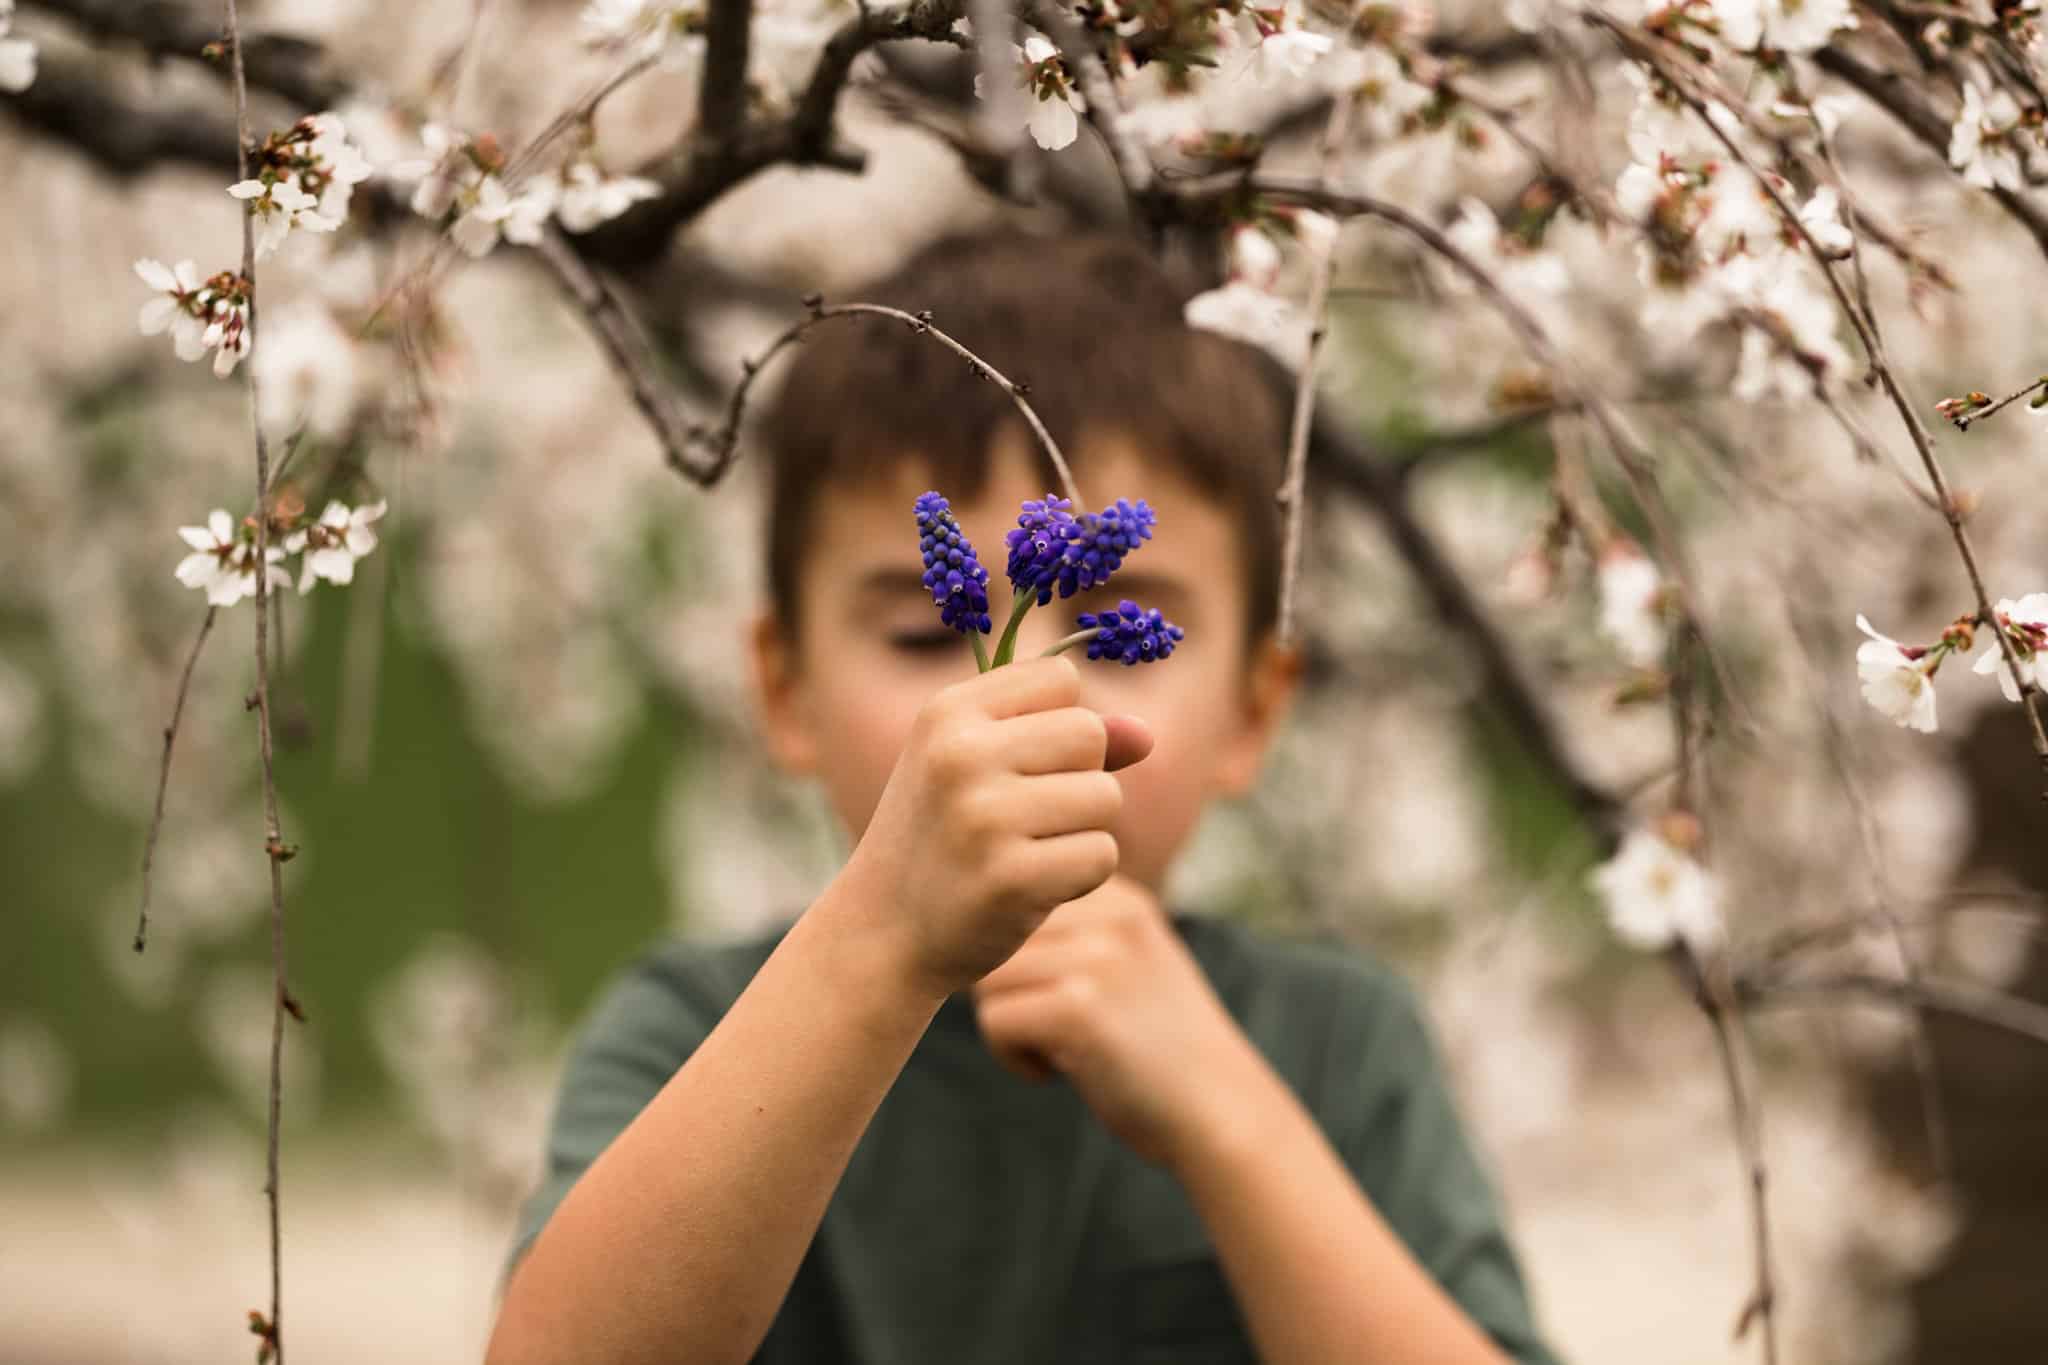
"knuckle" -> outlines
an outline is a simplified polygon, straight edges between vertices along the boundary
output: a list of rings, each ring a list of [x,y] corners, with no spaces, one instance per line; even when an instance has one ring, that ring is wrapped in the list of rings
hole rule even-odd
[[[955,722],[939,725],[930,736],[926,748],[930,772],[942,782],[957,783],[967,778],[977,767],[979,754],[974,731],[966,725]]]
[[[999,794],[985,785],[975,785],[964,789],[952,805],[953,828],[964,838],[983,844],[1001,832],[1003,826],[1003,810]]]

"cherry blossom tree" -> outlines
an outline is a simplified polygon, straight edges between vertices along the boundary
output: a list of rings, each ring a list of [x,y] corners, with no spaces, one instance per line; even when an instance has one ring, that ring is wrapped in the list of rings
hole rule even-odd
[[[283,1357],[277,1207],[279,1073],[295,999],[285,954],[289,859],[320,831],[285,831],[272,766],[274,691],[291,597],[375,592],[392,517],[419,511],[429,605],[513,764],[602,750],[633,703],[616,637],[634,637],[687,689],[734,713],[735,686],[651,622],[689,619],[690,603],[641,597],[622,565],[644,525],[629,509],[656,477],[714,505],[746,474],[743,425],[755,380],[810,329],[877,312],[958,353],[1008,393],[1064,472],[1027,392],[947,333],[943,299],[914,314],[709,270],[701,238],[722,200],[794,167],[819,197],[869,177],[872,141],[912,136],[956,159],[992,213],[1130,231],[1195,280],[1186,320],[1263,346],[1296,374],[1280,628],[1349,688],[1321,688],[1280,771],[1334,792],[1371,738],[1355,696],[1376,686],[1402,707],[1482,690],[1591,842],[1593,866],[1574,868],[1616,951],[1653,958],[1712,1035],[1749,1199],[1753,1289],[1729,1311],[1775,1361],[1780,1294],[1753,1032],[1779,1007],[1857,998],[1900,1011],[1941,1146],[1926,1013],[1954,1013],[2048,1043],[2048,1012],[1935,965],[1926,937],[1944,923],[1931,880],[1886,871],[1915,857],[1867,789],[1923,774],[1953,719],[2008,711],[2048,790],[2040,660],[2048,638],[2036,470],[2048,375],[2031,377],[2027,299],[2048,255],[2039,0],[1661,0],[1252,4],[1244,0],[591,1],[544,29],[549,79],[491,69],[487,38],[517,7],[482,0],[416,85],[393,85],[326,46],[219,6],[36,0],[28,27],[0,0],[0,92],[18,124],[116,178],[175,164],[213,177],[240,261],[207,260],[213,233],[152,224],[165,256],[110,263],[139,331],[210,367],[256,477],[239,503],[166,479],[154,540],[118,562],[203,594],[161,724],[134,950],[143,953],[163,803],[194,779],[174,763],[193,670],[221,614],[251,623],[253,736],[275,950],[270,1077],[271,1309],[251,1316],[262,1357]],[[574,472],[530,463],[450,500],[401,493],[400,468],[458,461],[444,413],[507,377],[463,371],[457,295],[471,284],[548,294],[575,317],[606,397],[660,458],[611,451]],[[109,78],[97,48],[220,77],[173,120]],[[1340,887],[1386,879],[1271,802],[1242,816]],[[1461,457],[1523,440],[1541,477],[1504,485]],[[1427,434],[1401,449],[1366,433],[1390,409]],[[1515,878],[1451,867],[1444,883],[1468,894]],[[1789,878],[1820,846],[1847,875]],[[503,583],[525,573],[541,588],[515,603]]]

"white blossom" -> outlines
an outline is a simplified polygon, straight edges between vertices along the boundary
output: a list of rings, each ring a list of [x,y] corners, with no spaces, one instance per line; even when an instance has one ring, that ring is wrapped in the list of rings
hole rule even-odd
[[[1305,360],[1310,328],[1306,316],[1285,299],[1240,279],[1232,279],[1221,288],[1193,296],[1184,306],[1184,319],[1189,325],[1231,336],[1264,348],[1289,365],[1298,369]]]
[[[206,527],[182,526],[177,533],[194,550],[177,565],[174,576],[187,587],[203,589],[210,605],[229,606],[256,593],[255,566],[256,558],[253,540],[238,540],[233,520],[225,508],[211,511]],[[290,585],[289,575],[278,565],[287,552],[276,544],[266,546],[269,586],[280,588]]]
[[[1332,49],[1333,41],[1330,37],[1295,27],[1288,27],[1265,33],[1251,51],[1240,73],[1258,81],[1297,80],[1307,75],[1318,60]]]
[[[1831,187],[1824,187],[1816,191],[1799,213],[1800,219],[1822,252],[1833,258],[1841,258],[1850,254],[1853,243],[1852,233],[1840,218],[1837,192]]]
[[[1655,832],[1638,828],[1627,834],[1615,856],[1592,871],[1588,880],[1602,902],[1610,924],[1619,938],[1640,949],[1657,950],[1681,940],[1698,952],[1715,946],[1722,936],[1717,880],[1699,862]]]
[[[217,295],[211,303],[211,318],[201,336],[202,348],[215,350],[213,370],[216,377],[226,378],[249,352],[248,309],[246,299],[231,300]]]
[[[1965,86],[1963,107],[1951,131],[1949,160],[1952,167],[1961,172],[1966,183],[1985,189],[1996,187],[2015,192],[2025,190],[2024,174],[2014,139],[2022,114],[2014,98],[2003,89],[1995,90],[1987,104],[1978,87],[1971,82]]]
[[[1863,696],[1873,707],[1900,726],[1931,734],[1937,728],[1935,692],[1929,670],[1932,656],[1916,659],[1898,642],[1875,631],[1865,616],[1858,614],[1856,624],[1870,638],[1860,645],[1856,655]]]
[[[578,161],[566,167],[556,214],[564,229],[572,233],[583,233],[626,212],[634,203],[656,197],[660,192],[660,184],[642,177],[606,177],[597,166],[587,161]]]
[[[2048,593],[2031,593],[2019,599],[2001,599],[1996,603],[1995,614],[2026,634],[2048,631]],[[1973,672],[1978,674],[1995,673],[2006,700],[2017,703],[2021,694],[2004,660],[2004,654],[1996,637],[1991,637],[1973,664]],[[2014,644],[2022,680],[2032,680],[2037,687],[2048,686],[2048,668],[2043,668],[2044,656],[2038,651],[2023,650],[2015,640]]]
[[[508,193],[496,175],[484,175],[472,192],[466,192],[460,197],[467,205],[450,231],[451,237],[465,253],[476,259],[488,254],[502,234],[507,241],[527,246],[538,243],[543,225],[556,206],[560,194],[559,181],[551,174],[533,176],[516,195]]]
[[[1029,32],[1023,45],[1011,44],[1018,67],[1018,79],[1030,96],[1027,130],[1036,144],[1046,150],[1059,150],[1071,144],[1079,134],[1077,114],[1086,110],[1085,101],[1073,86],[1055,45],[1041,34]],[[977,73],[974,88],[977,99],[986,98],[984,75]]]
[[[306,121],[316,133],[308,149],[308,155],[328,177],[319,195],[318,215],[338,226],[347,218],[355,185],[371,178],[374,168],[361,149],[349,140],[343,121],[339,114],[330,111],[310,116]]]
[[[1411,119],[1435,98],[1430,89],[1409,78],[1394,55],[1378,43],[1341,47],[1314,68],[1318,83],[1334,93],[1347,90],[1355,94],[1354,116],[1363,139],[1372,142],[1390,141],[1407,131]],[[1233,32],[1226,26],[1221,33]]]
[[[255,257],[260,260],[273,253],[294,226],[320,232],[332,232],[339,226],[339,221],[321,215],[319,198],[303,190],[292,175],[287,174],[271,182],[255,179],[242,180],[227,188],[230,195],[246,202],[248,212],[256,216],[254,243]]]
[[[0,0],[0,90],[16,93],[26,90],[35,80],[37,73],[37,49],[34,43],[26,39],[5,37],[11,27],[13,11],[13,0]]]
[[[161,262],[146,258],[133,263],[137,274],[145,283],[165,296],[145,304],[138,318],[140,330],[150,336],[170,328],[179,358],[193,361],[210,349],[216,349],[214,374],[225,378],[248,351],[247,303],[236,276],[227,273],[201,281],[191,261],[180,261],[175,269],[165,267]]]
[[[355,562],[374,550],[379,540],[370,526],[384,515],[388,505],[382,500],[352,510],[338,500],[331,500],[316,523],[292,532],[285,540],[285,553],[305,553],[297,591],[307,594],[316,580],[323,579],[339,586],[352,582]]]
[[[1596,576],[1600,603],[1600,628],[1630,663],[1640,667],[1651,667],[1662,659],[1665,648],[1665,631],[1661,615],[1663,581],[1655,564],[1629,541],[1617,540],[1603,553]]]
[[[205,318],[195,311],[203,285],[193,261],[183,259],[172,269],[155,260],[144,258],[133,263],[135,270],[145,283],[161,294],[143,305],[138,320],[141,333],[149,337],[170,330],[179,359],[193,361],[204,353]]]
[[[439,220],[453,206],[460,191],[473,188],[483,175],[470,154],[468,139],[439,123],[427,123],[420,128],[420,140],[427,157],[394,166],[394,174],[407,179],[418,178],[410,203],[413,212],[431,220]]]

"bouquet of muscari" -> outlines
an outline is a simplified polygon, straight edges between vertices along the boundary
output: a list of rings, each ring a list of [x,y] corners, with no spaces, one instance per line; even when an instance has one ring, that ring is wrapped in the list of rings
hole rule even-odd
[[[1073,515],[1072,501],[1052,495],[1022,503],[1017,528],[1007,532],[1008,574],[1014,592],[1010,613],[991,658],[983,638],[993,631],[987,587],[989,577],[941,493],[930,490],[916,499],[914,508],[924,565],[923,584],[932,594],[943,623],[964,634],[972,644],[978,668],[982,673],[1013,660],[1020,625],[1031,608],[1106,585],[1125,557],[1151,536],[1157,518],[1146,502],[1120,499],[1100,513]],[[1168,658],[1185,633],[1158,612],[1125,599],[1112,611],[1078,614],[1078,629],[1045,650],[1047,656],[1084,644],[1089,660],[1108,659],[1130,666]]]

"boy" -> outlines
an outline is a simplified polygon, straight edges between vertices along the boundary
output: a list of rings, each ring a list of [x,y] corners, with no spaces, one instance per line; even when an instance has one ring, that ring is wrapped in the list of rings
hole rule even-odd
[[[1296,662],[1273,641],[1288,384],[1246,347],[1182,325],[1179,292],[1135,245],[1001,236],[940,243],[868,297],[919,310],[1029,391],[1095,506],[1144,497],[1159,529],[1101,591],[1032,610],[1014,663],[982,675],[921,586],[911,504],[927,488],[943,491],[1000,587],[1003,532],[1053,478],[1001,393],[940,346],[896,323],[836,320],[810,334],[762,426],[770,458],[769,609],[749,636],[761,729],[779,764],[819,779],[855,845],[841,873],[787,931],[723,949],[670,945],[625,975],[598,1006],[570,1061],[550,1134],[548,1175],[523,1217],[488,1362],[532,1362],[1078,1362],[1547,1362],[1488,1186],[1464,1140],[1410,993],[1387,971],[1334,948],[1266,940],[1227,922],[1167,915],[1158,891],[1206,802],[1247,789],[1294,690]],[[1171,660],[1134,668],[1036,656],[1108,596],[1159,608],[1187,632]]]

